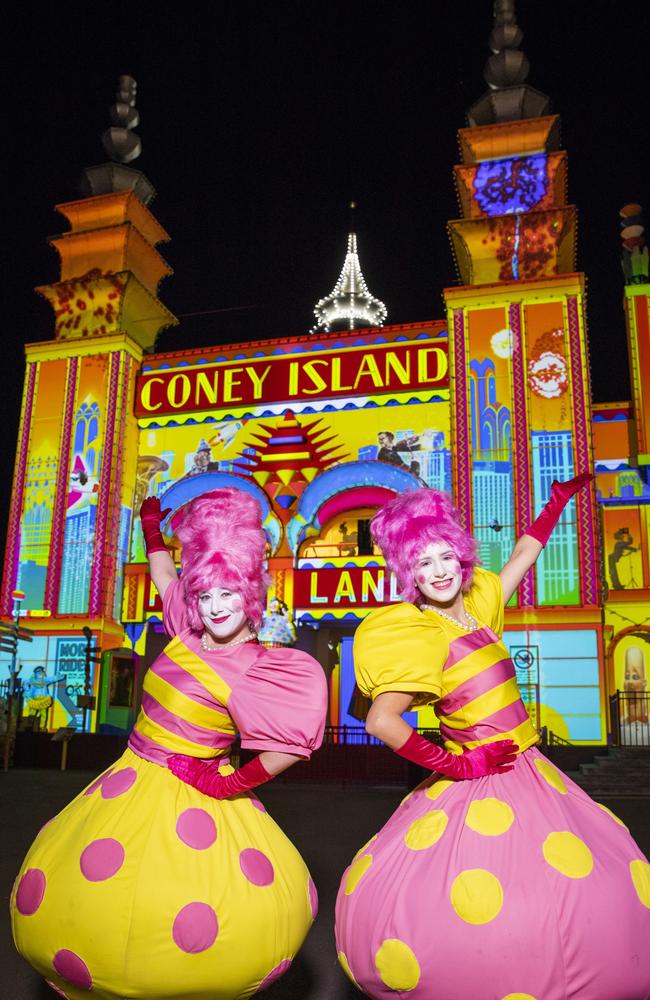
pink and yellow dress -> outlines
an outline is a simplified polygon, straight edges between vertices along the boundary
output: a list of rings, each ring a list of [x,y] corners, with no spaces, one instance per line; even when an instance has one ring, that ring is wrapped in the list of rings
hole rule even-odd
[[[503,626],[503,598],[498,576],[478,568],[465,605],[479,622],[479,629],[469,633],[433,612],[405,604],[383,608],[369,615],[357,631],[354,650],[358,687],[371,698],[388,691],[413,693],[416,704],[434,703],[448,750],[456,752],[510,736],[521,748],[512,772],[457,782],[432,775],[407,797],[383,828],[362,848],[343,875],[335,911],[338,958],[349,977],[371,998],[422,1000],[645,1000],[650,994],[650,866],[620,820],[589,797],[537,750],[538,737],[517,689],[514,666],[500,637]]]
[[[186,628],[178,583],[164,594],[165,625],[173,638],[145,675],[142,709],[124,755],[43,828],[30,849],[16,881],[11,902],[13,933],[18,950],[62,996],[75,1000],[90,996],[102,1000],[229,1000],[252,997],[285,972],[309,931],[317,910],[317,894],[303,859],[253,794],[222,800],[211,799],[176,778],[165,766],[171,753],[222,760],[221,773],[231,773],[227,753],[238,731],[244,748],[279,751],[307,758],[321,743],[326,709],[326,684],[321,666],[309,656],[293,649],[269,650],[250,642],[215,653],[203,652],[197,636]]]

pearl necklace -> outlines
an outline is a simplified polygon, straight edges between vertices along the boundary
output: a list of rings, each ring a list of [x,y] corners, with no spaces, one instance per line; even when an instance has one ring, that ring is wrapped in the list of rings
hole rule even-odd
[[[255,640],[257,637],[255,633],[253,633],[243,638],[237,639],[228,643],[221,644],[217,646],[208,646],[207,632],[204,631],[201,636],[201,647],[204,652],[217,652],[220,650]]]
[[[424,609],[432,611],[451,622],[458,627],[470,632],[475,631],[479,629],[479,625],[477,621],[470,613],[465,610],[464,612],[469,624],[464,624],[459,621],[436,606],[425,603]]]

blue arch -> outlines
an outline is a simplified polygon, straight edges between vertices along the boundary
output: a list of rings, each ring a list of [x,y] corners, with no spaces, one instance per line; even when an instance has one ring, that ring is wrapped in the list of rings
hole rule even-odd
[[[261,506],[263,526],[274,552],[280,543],[282,530],[277,517],[272,510],[268,496],[253,480],[225,472],[210,471],[181,479],[160,495],[161,509],[171,508],[171,512],[162,523],[161,528],[166,534],[171,531],[171,520],[178,509],[197,497],[213,490],[228,487],[238,489],[256,499]]]
[[[318,512],[325,502],[341,492],[357,487],[383,487],[397,493],[408,491],[418,487],[418,482],[410,472],[398,466],[378,461],[353,461],[338,464],[319,474],[306,488],[299,499],[295,514],[287,527],[287,536],[290,547],[294,553],[305,536],[308,526],[320,527],[317,517]]]

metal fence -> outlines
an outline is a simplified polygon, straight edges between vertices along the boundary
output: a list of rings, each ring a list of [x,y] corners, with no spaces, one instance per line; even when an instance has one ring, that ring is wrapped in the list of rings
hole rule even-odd
[[[364,746],[377,745],[383,745],[381,740],[368,734],[364,726],[326,726],[323,741],[324,745],[335,745],[340,744]],[[442,745],[443,741],[438,730],[424,729],[417,729],[418,733],[437,744]]]
[[[617,691],[610,699],[610,712],[613,741],[615,745],[623,747],[650,747],[650,691]]]

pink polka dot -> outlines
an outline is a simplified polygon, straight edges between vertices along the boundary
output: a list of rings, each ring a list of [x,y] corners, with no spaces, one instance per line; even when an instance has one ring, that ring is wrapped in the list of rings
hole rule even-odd
[[[422,584],[426,582],[427,576],[426,578],[426,574],[422,573],[421,573],[417,575],[417,581]]]
[[[98,778],[89,785],[85,790],[83,794],[85,795],[89,795],[96,791],[109,776],[113,772],[114,768],[110,768],[109,770],[105,772]]]
[[[211,947],[217,936],[219,928],[216,913],[209,905],[201,902],[192,902],[181,909],[174,920],[172,933],[173,939],[178,948],[187,953],[194,954],[204,951]]]
[[[258,988],[255,992],[258,993],[266,989],[288,971],[292,963],[291,960],[284,960],[275,967],[264,979],[260,984]]]
[[[83,851],[80,858],[80,864],[81,872],[87,880],[94,882],[103,881],[114,876],[124,863],[125,853],[123,846],[117,840],[109,838],[93,840]]]
[[[44,873],[39,869],[28,869],[21,878],[16,894],[15,903],[19,913],[25,916],[31,916],[38,910],[45,894],[46,880]]]
[[[217,832],[215,821],[205,810],[198,808],[191,808],[186,810],[179,816],[176,826],[176,832],[181,841],[191,848],[198,850],[204,850],[210,847],[216,840]]]
[[[117,797],[130,789],[136,780],[137,774],[134,768],[130,767],[126,767],[115,772],[108,777],[105,777],[101,785],[101,794],[104,799],[111,799]]]
[[[308,889],[310,905],[313,920],[315,920],[318,912],[318,894],[314,883],[311,876],[308,881]]]
[[[56,993],[68,1000],[67,995],[53,983],[46,979],[46,984],[52,988]]]
[[[53,961],[53,967],[59,976],[81,990],[92,990],[93,981],[89,969],[80,957],[70,950],[62,949],[55,954]]]
[[[251,796],[250,799],[252,805],[261,812],[266,813],[267,811],[265,806],[260,800],[253,796]]]
[[[259,886],[266,886],[272,884],[274,877],[274,871],[272,863],[264,853],[254,848],[249,848],[244,850],[240,854],[240,866],[243,873],[250,883]]]

